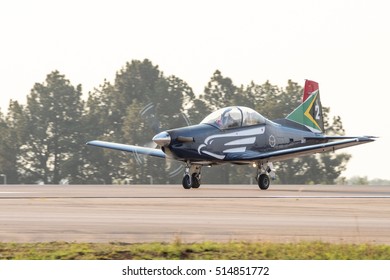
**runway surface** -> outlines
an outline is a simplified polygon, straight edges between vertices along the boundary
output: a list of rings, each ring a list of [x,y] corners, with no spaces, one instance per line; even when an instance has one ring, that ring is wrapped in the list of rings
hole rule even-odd
[[[324,186],[272,185],[268,191],[261,191],[257,186],[239,185],[223,186],[203,185],[198,189],[184,190],[181,186],[162,185],[90,186],[82,185],[26,186],[0,186],[0,242],[47,242],[51,241],[86,242],[131,242],[172,241],[178,238],[184,242],[197,242],[209,240],[220,241],[240,240],[290,242],[318,240],[327,242],[348,243],[373,243],[390,244],[390,186]]]

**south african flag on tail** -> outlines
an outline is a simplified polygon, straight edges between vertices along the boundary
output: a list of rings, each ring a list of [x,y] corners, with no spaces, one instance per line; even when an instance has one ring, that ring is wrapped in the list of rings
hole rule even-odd
[[[306,80],[305,83],[303,99],[303,103],[299,106],[291,113],[285,118],[303,125],[304,125],[314,132],[323,133],[324,131],[324,125],[323,120],[322,107],[320,99],[318,83],[310,80]]]

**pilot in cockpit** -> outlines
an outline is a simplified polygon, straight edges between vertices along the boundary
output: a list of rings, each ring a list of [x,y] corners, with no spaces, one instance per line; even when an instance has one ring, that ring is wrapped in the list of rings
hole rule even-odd
[[[214,122],[219,128],[223,129],[232,128],[240,126],[240,121],[233,117],[234,110],[231,109],[233,108],[227,108]]]
[[[232,110],[231,109],[226,111],[222,114],[222,127],[225,128],[231,128],[239,126],[239,121],[233,118],[231,114],[230,114]]]

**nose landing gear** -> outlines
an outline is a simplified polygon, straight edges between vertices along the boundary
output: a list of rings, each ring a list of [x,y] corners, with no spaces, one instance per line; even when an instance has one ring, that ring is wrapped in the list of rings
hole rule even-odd
[[[201,183],[200,184],[201,178],[201,166],[199,165],[192,165],[189,163],[187,163],[187,165],[185,169],[185,174],[183,178],[182,183],[184,189],[199,188]]]

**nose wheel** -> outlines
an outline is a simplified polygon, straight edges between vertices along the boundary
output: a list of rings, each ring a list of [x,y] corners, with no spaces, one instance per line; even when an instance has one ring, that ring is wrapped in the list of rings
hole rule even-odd
[[[186,189],[191,189],[192,187],[192,179],[190,175],[186,174],[187,175],[184,175],[182,182],[183,188]]]
[[[187,164],[186,168],[185,169],[185,174],[183,178],[182,183],[184,189],[199,188],[200,186],[201,170],[201,166],[199,165],[193,165]]]
[[[194,174],[191,176],[188,174],[187,174],[183,177],[182,184],[184,189],[199,188],[200,186],[200,178],[199,180],[196,176],[196,174]]]

